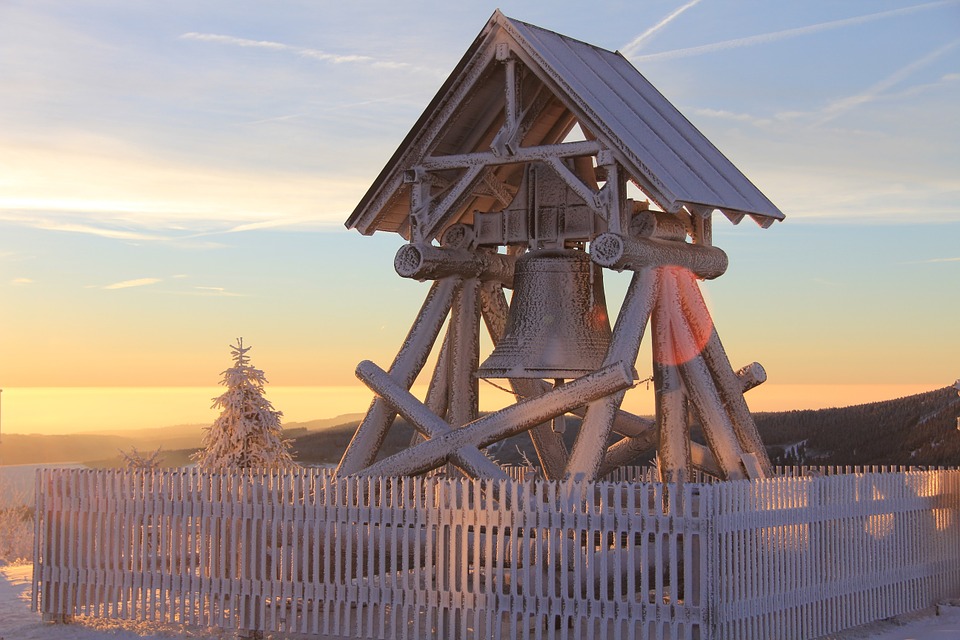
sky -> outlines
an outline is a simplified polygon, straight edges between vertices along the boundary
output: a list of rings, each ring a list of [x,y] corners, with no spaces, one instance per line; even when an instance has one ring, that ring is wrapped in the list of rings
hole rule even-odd
[[[254,362],[277,388],[344,388],[340,403],[326,398],[316,418],[365,409],[367,394],[353,376],[356,363],[367,358],[388,368],[429,286],[397,277],[391,263],[403,239],[390,233],[364,237],[342,224],[497,6],[483,3],[250,1],[2,0],[0,15],[0,371],[5,431],[24,430],[39,405],[16,402],[37,388],[100,388],[97,413],[110,414],[110,388],[214,388],[230,360],[228,345],[242,335]],[[768,382],[747,397],[756,410],[852,404],[947,386],[960,376],[960,125],[960,1],[810,0],[802,3],[720,0],[647,0],[640,2],[502,2],[502,13],[611,50],[619,50],[782,210],[787,218],[764,231],[748,219],[736,227],[716,213],[713,241],[731,257],[726,275],[703,285],[720,335],[735,367],[758,360],[768,372]],[[626,281],[614,275],[606,279],[613,307]],[[637,368],[642,378],[651,372],[642,352]]]

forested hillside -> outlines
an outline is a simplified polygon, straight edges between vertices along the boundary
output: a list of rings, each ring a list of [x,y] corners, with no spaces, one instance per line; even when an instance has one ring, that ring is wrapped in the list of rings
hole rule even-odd
[[[960,413],[960,397],[953,387],[893,400],[835,409],[811,410],[754,414],[763,440],[776,464],[866,465],[871,464],[928,465],[960,465],[960,432],[957,428],[957,418]]]

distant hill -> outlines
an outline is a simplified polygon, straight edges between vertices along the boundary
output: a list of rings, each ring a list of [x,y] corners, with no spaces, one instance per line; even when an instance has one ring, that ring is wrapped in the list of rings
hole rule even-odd
[[[0,449],[3,465],[69,462],[91,463],[98,467],[122,465],[121,451],[129,451],[134,448],[147,454],[161,447],[164,466],[179,466],[188,463],[188,455],[200,447],[206,424],[191,424],[168,427],[52,435],[4,433]],[[305,422],[292,422],[284,425],[284,431],[288,438],[295,438],[345,422],[357,421],[364,416],[358,413]]]
[[[284,422],[284,431],[295,428],[302,428],[312,432],[315,431],[325,430],[349,423],[358,423],[364,417],[365,413],[352,413],[348,414],[343,414],[332,418],[320,419],[304,422]]]
[[[5,465],[80,462],[100,458],[119,449],[129,449],[132,445],[130,440],[119,436],[69,434],[63,435],[39,435],[3,434],[3,439],[0,445],[0,454]]]
[[[888,401],[832,409],[806,410],[772,413],[756,413],[754,417],[762,438],[775,464],[848,465],[875,465],[960,466],[960,432],[957,428],[957,419],[960,414],[960,397],[952,386],[938,390]]]
[[[754,417],[772,460],[777,464],[960,466],[960,433],[957,429],[957,417],[960,413],[960,398],[952,387],[894,400],[833,409],[755,413]],[[80,462],[99,467],[122,465],[119,450],[128,451],[134,446],[142,452],[150,452],[161,446],[164,467],[189,464],[189,455],[199,448],[204,425],[180,425],[175,427],[100,434],[78,434],[53,436],[4,434],[1,453],[5,464]],[[334,418],[287,424],[283,430],[291,441],[294,458],[303,465],[337,464],[364,414],[345,414]],[[526,433],[488,447],[487,454],[502,464],[520,464],[527,460],[536,461],[536,455]],[[380,458],[408,447],[414,430],[399,418],[389,432],[380,452]],[[571,448],[579,426],[578,419],[568,416],[564,439]],[[692,437],[702,442],[702,435],[695,426]]]

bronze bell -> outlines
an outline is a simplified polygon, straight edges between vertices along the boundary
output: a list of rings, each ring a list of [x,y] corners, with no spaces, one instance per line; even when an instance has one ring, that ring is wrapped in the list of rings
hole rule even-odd
[[[606,307],[600,267],[593,264],[588,254],[582,251],[546,249],[528,252],[517,260],[514,281],[514,289],[504,334],[492,353],[479,367],[477,375],[482,378],[520,378],[569,379],[582,376],[601,367],[610,343],[611,329]]]

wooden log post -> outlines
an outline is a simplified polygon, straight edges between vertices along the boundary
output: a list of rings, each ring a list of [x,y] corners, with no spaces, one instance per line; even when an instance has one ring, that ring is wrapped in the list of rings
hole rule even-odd
[[[479,413],[479,380],[475,375],[479,362],[479,298],[478,293],[480,282],[477,278],[467,278],[462,280],[455,294],[452,306],[449,330],[450,339],[449,348],[448,402],[447,421],[456,428],[475,420]],[[454,466],[447,469],[448,476],[455,477],[460,474]]]
[[[598,476],[602,479],[616,468],[634,463],[640,457],[657,447],[658,437],[655,421],[620,410],[615,420],[613,430],[625,437],[608,448]],[[723,475],[709,447],[690,441],[690,446],[692,467],[718,477]],[[766,381],[765,371],[759,363],[754,362],[741,368],[736,372],[743,394]],[[570,412],[577,415],[578,409]]]
[[[658,434],[658,466],[661,482],[685,482],[692,476],[692,468],[689,431],[687,420],[687,404],[678,367],[671,326],[674,321],[670,314],[679,313],[679,309],[666,299],[672,288],[664,285],[661,290],[660,302],[654,310],[652,318],[653,358],[656,421]]]
[[[458,277],[449,277],[437,281],[433,284],[416,319],[390,369],[391,374],[401,381],[409,389],[424,365],[437,338],[451,306],[454,293],[459,281]],[[395,409],[376,397],[348,446],[335,472],[338,477],[357,472],[373,462],[396,415]]]
[[[674,355],[689,398],[693,405],[703,427],[704,435],[725,479],[741,479],[746,477],[743,465],[743,452],[731,421],[724,408],[713,379],[701,353],[701,346],[680,307],[680,292],[675,269],[663,272],[661,303],[674,305],[675,312],[670,315],[670,327],[673,338]]]
[[[460,426],[476,420],[479,410],[479,402],[478,379],[475,375],[479,360],[479,282],[475,277],[461,280],[453,299],[449,331],[450,339],[448,347],[448,384],[448,421],[455,426]]]
[[[638,355],[640,343],[657,298],[659,286],[659,274],[657,269],[642,269],[633,276],[614,328],[604,364],[608,366],[618,363],[629,368],[632,376],[633,367]],[[595,480],[600,468],[613,422],[623,398],[623,392],[619,391],[607,397],[600,398],[588,407],[568,462],[565,477],[574,480]]]

